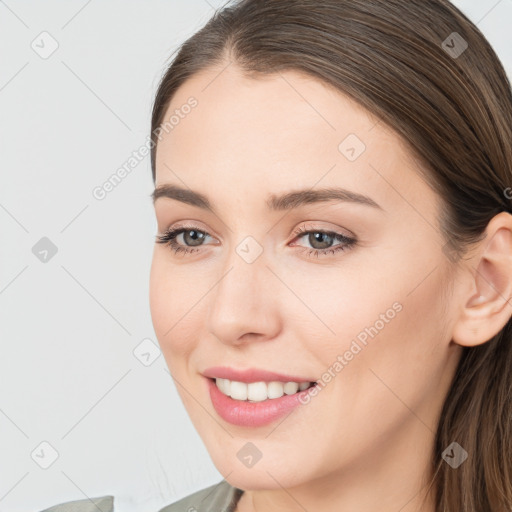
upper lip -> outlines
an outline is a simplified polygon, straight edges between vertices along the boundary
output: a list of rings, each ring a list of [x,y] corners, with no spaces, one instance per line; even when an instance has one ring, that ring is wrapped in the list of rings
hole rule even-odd
[[[250,368],[243,370],[226,367],[217,366],[208,368],[202,372],[203,377],[228,379],[232,381],[237,381],[246,383],[261,382],[261,381],[268,382],[274,381],[285,382],[295,382],[299,383],[304,382],[314,382],[315,379],[277,373],[266,370],[254,368]]]

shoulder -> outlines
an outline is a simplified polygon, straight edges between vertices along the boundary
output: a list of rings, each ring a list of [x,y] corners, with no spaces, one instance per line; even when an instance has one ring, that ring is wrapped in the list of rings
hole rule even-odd
[[[104,496],[100,497],[66,502],[53,506],[40,512],[114,512],[114,496]]]
[[[242,495],[243,491],[230,485],[225,479],[218,483],[191,494],[159,510],[158,512],[234,512],[237,503]],[[101,497],[64,502],[45,509],[39,512],[114,512],[114,496],[103,496]]]
[[[165,507],[157,512],[234,512],[237,503],[242,495],[243,491],[230,485],[225,479],[218,483],[198,491],[185,497],[178,501]]]

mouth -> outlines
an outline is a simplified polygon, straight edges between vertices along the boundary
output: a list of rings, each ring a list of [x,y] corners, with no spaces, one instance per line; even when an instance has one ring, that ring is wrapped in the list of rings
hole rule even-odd
[[[205,379],[212,404],[218,415],[227,422],[241,427],[256,428],[271,424],[286,415],[308,403],[311,396],[317,394],[319,386],[316,382],[304,381],[259,381],[245,382],[217,377],[206,377]],[[305,407],[301,410],[309,409]]]
[[[209,378],[215,385],[222,394],[234,400],[238,401],[254,403],[270,400],[270,401],[278,399],[286,395],[294,395],[313,387],[318,383],[305,381],[301,382],[288,381],[290,382],[272,381],[244,382],[222,378]]]

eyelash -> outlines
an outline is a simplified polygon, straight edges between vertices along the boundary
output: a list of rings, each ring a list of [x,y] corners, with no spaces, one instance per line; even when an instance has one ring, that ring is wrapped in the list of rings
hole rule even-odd
[[[301,238],[310,233],[319,233],[331,236],[337,241],[344,243],[322,250],[316,249],[308,249],[306,246],[299,249],[309,251],[307,257],[314,257],[325,256],[329,254],[333,254],[350,249],[354,245],[356,244],[357,240],[335,232],[309,228],[304,224],[295,230],[292,234],[296,237]],[[199,229],[195,226],[184,226],[173,229],[169,229],[163,235],[157,235],[157,243],[168,245],[176,254],[180,252],[184,254],[195,252],[200,249],[189,248],[179,245],[176,241],[177,236],[188,231],[195,231],[204,235],[211,236],[206,232]]]

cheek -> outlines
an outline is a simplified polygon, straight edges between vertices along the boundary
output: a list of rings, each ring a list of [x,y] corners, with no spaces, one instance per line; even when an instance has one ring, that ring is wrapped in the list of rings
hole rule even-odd
[[[165,255],[161,254],[163,248],[156,248],[153,257],[150,274],[149,299],[152,322],[159,344],[170,369],[172,372],[172,365],[181,357],[185,356],[192,348],[190,335],[192,335],[190,320],[193,316],[193,305],[199,300],[197,287],[190,286],[188,273],[180,272],[180,268],[175,266],[171,268],[167,263]]]
[[[445,391],[449,338],[447,325],[446,302],[440,292],[446,283],[438,268],[416,288],[416,284],[424,277],[413,271],[404,268],[400,280],[375,283],[373,298],[359,306],[345,301],[349,330],[339,338],[339,344],[336,351],[332,351],[330,359],[335,360],[336,354],[344,354],[343,368],[340,373],[343,377],[336,379],[335,387],[356,418],[367,418],[363,428],[369,436],[375,427],[375,418],[379,418],[379,430],[383,432],[412,417],[411,411],[416,411],[428,424],[433,421],[432,412],[436,410]],[[341,314],[337,324],[339,329],[344,329]]]
[[[172,300],[172,296],[167,296],[166,290],[168,286],[167,279],[163,271],[161,262],[160,262],[155,250],[153,257],[150,273],[149,294],[149,302],[152,321],[157,337],[161,343],[165,332],[171,325],[169,321],[169,317],[168,312],[172,311],[169,306],[169,301]]]
[[[401,291],[401,282],[397,280],[390,282],[379,282],[384,274],[351,265],[340,265],[339,269],[326,268],[294,275],[290,272],[282,278],[288,283],[292,283],[296,297],[289,294],[289,299],[281,301],[284,322],[293,319],[288,326],[291,331],[299,333],[307,352],[317,354],[326,368],[336,361],[338,355],[342,355],[351,347],[353,340],[358,340],[362,347],[378,332],[385,331],[390,323],[396,322],[401,310],[404,295]]]
[[[426,257],[422,263],[411,256],[407,266],[396,257],[385,265],[382,258],[364,268],[340,269],[339,274],[332,271],[323,278],[296,280],[298,296],[307,298],[305,302],[309,309],[295,301],[289,306],[288,315],[298,308],[302,311],[300,322],[293,329],[301,328],[301,341],[307,345],[306,352],[314,355],[324,372],[324,380],[337,381],[332,388],[345,392],[350,388],[352,396],[377,397],[380,401],[382,392],[392,400],[396,400],[383,382],[412,402],[417,402],[430,391],[435,392],[432,380],[440,376],[447,363],[449,336],[447,302],[442,291],[448,284],[442,269]],[[343,374],[343,379],[331,377]]]
[[[310,329],[301,339],[308,344],[307,352],[317,358],[319,368],[324,372],[321,377],[322,389],[319,394],[318,404],[331,404],[323,409],[318,405],[314,406],[328,436],[338,440],[335,446],[318,446],[319,452],[325,448],[325,460],[331,460],[333,465],[339,464],[339,454],[343,453],[347,460],[360,458],[362,453],[378,449],[383,439],[401,431],[403,425],[410,424],[426,431],[424,424],[429,425],[434,431],[436,418],[446,392],[448,357],[445,300],[440,292],[447,283],[438,268],[416,288],[416,284],[424,278],[412,264],[409,268],[402,267],[391,280],[378,275],[359,274],[359,280],[349,278],[350,274],[345,274],[345,278],[331,282],[331,291],[327,294],[318,291],[309,295],[308,300],[317,315],[336,332],[334,336],[310,313],[302,325]],[[313,325],[318,328],[314,334]]]

